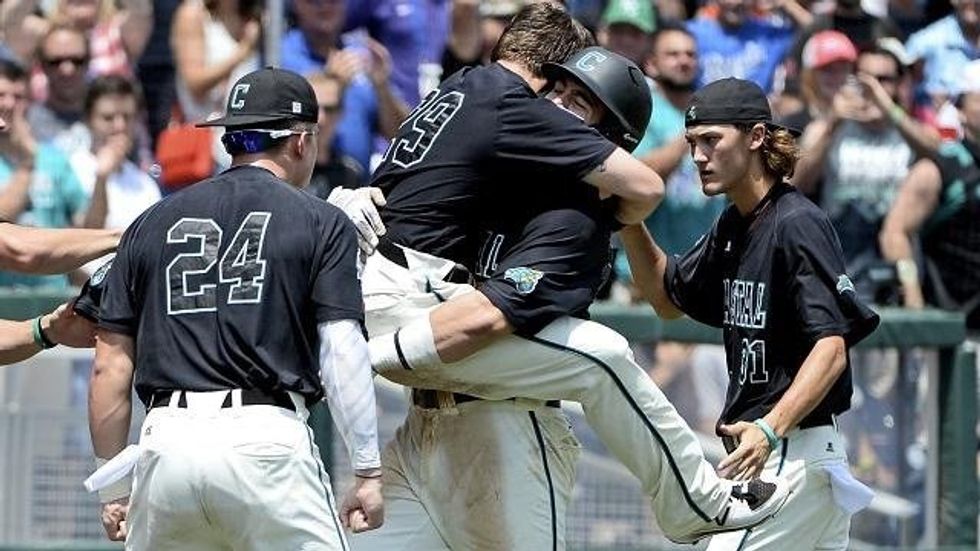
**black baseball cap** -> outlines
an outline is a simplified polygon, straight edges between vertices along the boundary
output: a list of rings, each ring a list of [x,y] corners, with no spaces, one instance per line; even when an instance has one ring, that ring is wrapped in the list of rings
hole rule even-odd
[[[318,118],[318,106],[313,88],[305,78],[295,72],[271,67],[267,67],[247,74],[240,78],[229,91],[225,116],[197,124],[201,127],[221,126],[238,129],[253,128],[262,128],[268,124],[295,121],[316,123]]]
[[[785,129],[795,136],[802,134],[799,130],[774,123],[769,103],[763,90],[752,81],[729,77],[709,83],[694,93],[685,113],[685,127],[712,124],[764,123],[771,128]]]

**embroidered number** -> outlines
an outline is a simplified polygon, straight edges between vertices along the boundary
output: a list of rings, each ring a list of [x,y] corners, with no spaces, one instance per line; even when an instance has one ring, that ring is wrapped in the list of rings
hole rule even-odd
[[[754,340],[750,342],[748,339],[742,339],[742,347],[740,373],[739,380],[740,384],[744,384],[747,378],[750,383],[766,383],[770,381],[766,367],[765,340]]]
[[[464,96],[461,92],[453,91],[439,96],[439,90],[434,90],[427,99],[416,108],[402,125],[403,132],[391,143],[391,162],[403,168],[408,168],[422,161],[443,129],[463,104]],[[404,132],[407,127],[408,131]]]
[[[224,284],[230,284],[227,302],[233,304],[260,302],[266,262],[262,259],[262,248],[271,212],[250,212],[241,225],[218,263],[218,259],[223,233],[222,229],[213,219],[182,218],[169,229],[167,235],[167,244],[187,243],[194,239],[198,245],[197,251],[179,254],[167,265],[166,272],[169,289],[167,300],[168,315],[175,315],[215,311],[217,304],[217,280]],[[214,275],[213,268],[217,263],[219,272]]]
[[[488,278],[492,276],[498,265],[498,256],[505,237],[504,235],[491,232],[486,232],[486,237],[482,246],[477,260],[476,271],[477,277]]]

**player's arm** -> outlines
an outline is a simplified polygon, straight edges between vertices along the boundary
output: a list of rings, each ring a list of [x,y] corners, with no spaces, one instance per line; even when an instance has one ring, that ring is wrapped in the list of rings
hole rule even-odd
[[[668,263],[668,257],[653,239],[643,223],[624,227],[619,233],[627,254],[633,281],[640,293],[650,304],[654,309],[659,317],[666,319],[672,319],[680,317],[684,314],[670,299],[665,286],[665,279]]]
[[[820,404],[847,366],[847,354],[844,338],[840,336],[829,336],[816,341],[789,388],[769,413],[762,418],[779,438],[784,436]],[[765,433],[755,424],[743,421],[730,425],[721,425],[720,431],[737,439],[739,447],[719,464],[719,476],[745,480],[758,476],[762,471],[771,452]]]
[[[44,349],[59,344],[75,347],[90,347],[94,345],[95,325],[74,312],[67,302],[52,312],[31,320],[23,321],[0,320],[0,366],[22,361],[33,356]]]
[[[97,462],[100,466],[120,452],[126,446],[131,418],[131,391],[134,369],[135,347],[133,337],[100,329],[97,336],[96,354],[89,383],[89,426]],[[131,476],[127,476],[99,491],[100,500],[103,504],[101,516],[108,538],[114,541],[123,541],[126,536],[126,519],[128,511],[128,499],[131,488]]]
[[[341,503],[341,518],[345,526],[357,533],[379,527],[383,521],[383,504],[381,496],[381,465],[378,444],[375,396],[367,346],[360,322],[351,318],[320,323],[318,327],[320,342],[320,375],[331,415],[350,453],[350,459],[355,475],[355,485]]]
[[[123,230],[49,229],[26,227],[10,223],[0,223],[0,269],[35,274],[50,274],[65,273],[116,249]]]
[[[925,305],[914,255],[912,237],[936,208],[941,192],[941,174],[937,165],[931,160],[920,160],[911,168],[894,201],[883,223],[879,238],[879,243],[883,258],[896,264],[899,280],[902,286],[905,307],[921,308]]]
[[[616,148],[602,163],[584,176],[585,181],[599,189],[602,194],[618,196],[620,200],[617,218],[622,224],[636,224],[645,220],[662,201],[665,191],[664,182],[657,173],[621,148]]]

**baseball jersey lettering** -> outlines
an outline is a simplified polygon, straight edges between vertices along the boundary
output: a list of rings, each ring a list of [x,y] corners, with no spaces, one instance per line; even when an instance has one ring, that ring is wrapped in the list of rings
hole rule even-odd
[[[842,335],[848,343],[858,341],[874,329],[873,314],[858,303],[852,287],[836,287],[845,270],[839,242],[826,215],[789,185],[777,183],[754,211],[744,217],[731,205],[716,222],[709,234],[687,253],[669,259],[665,282],[672,301],[694,319],[723,329],[731,383],[720,422],[729,424],[761,417],[782,397],[817,340],[827,336]],[[849,408],[852,389],[850,370],[845,370],[826,396],[801,423],[828,422],[831,414],[840,414]],[[773,303],[769,297],[786,297]]]
[[[345,215],[333,206],[292,187],[261,168],[245,165],[232,169],[168,197],[146,212],[128,228],[104,285],[100,325],[112,331],[137,336],[135,388],[145,404],[151,391],[162,389],[201,391],[235,388],[296,391],[314,401],[322,396],[317,353],[317,323],[343,319],[364,320],[360,288],[349,284],[356,279],[356,231]]]
[[[383,190],[388,203],[381,213],[391,242],[462,264],[474,272],[486,231],[498,230],[485,219],[504,216],[541,196],[574,186],[585,186],[578,181],[610,155],[616,147],[582,122],[535,93],[520,76],[495,63],[487,66],[464,69],[447,78],[399,129],[371,184]]]

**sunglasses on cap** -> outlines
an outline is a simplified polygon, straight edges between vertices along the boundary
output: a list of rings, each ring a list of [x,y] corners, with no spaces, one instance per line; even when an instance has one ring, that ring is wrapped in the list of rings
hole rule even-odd
[[[275,130],[250,129],[246,130],[229,131],[222,135],[221,140],[226,151],[231,155],[261,152],[274,146],[281,140],[293,135],[303,135],[307,134],[315,136],[318,132],[314,130]]]

